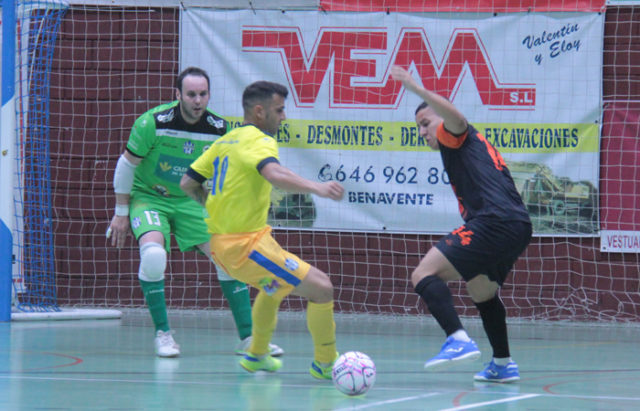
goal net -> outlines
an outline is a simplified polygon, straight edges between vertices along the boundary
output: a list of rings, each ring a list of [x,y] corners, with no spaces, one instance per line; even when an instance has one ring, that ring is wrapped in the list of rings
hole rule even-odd
[[[14,200],[3,211],[3,222],[7,221],[12,228],[11,243],[3,242],[2,247],[9,250],[11,271],[1,274],[10,277],[14,292],[9,295],[16,311],[11,316],[13,320],[100,318],[114,318],[121,314],[117,311],[60,307],[58,297],[55,249],[55,232],[56,228],[52,186],[51,115],[50,95],[52,69],[59,28],[69,4],[61,0],[43,0],[39,1],[7,1],[3,3],[3,49],[3,174],[3,195]],[[5,101],[8,112],[14,112],[5,118]],[[5,122],[12,114],[16,118]],[[5,162],[14,161],[10,166]]]
[[[13,194],[9,191],[2,192],[14,200],[10,208],[15,212],[11,216],[15,241],[12,249],[13,277],[16,307],[21,311],[34,312],[60,311],[56,297],[51,189],[50,150],[50,132],[49,87],[53,55],[59,26],[67,5],[58,1],[26,1],[15,4],[15,21],[3,21],[3,25],[10,24],[15,25],[15,37],[8,36],[3,39],[3,59],[15,60],[15,68],[11,75],[15,75],[15,129],[10,131],[4,123],[2,132],[15,136],[15,142],[6,149],[15,154],[15,164],[11,164],[14,178],[2,181],[13,181]],[[15,41],[15,56],[4,54],[9,43]],[[3,161],[7,161],[12,157],[6,156]]]
[[[404,65],[426,85],[451,99],[505,157],[534,223],[534,239],[514,268],[501,293],[510,317],[541,320],[640,322],[638,183],[640,176],[639,124],[640,72],[633,35],[640,27],[640,6],[610,5],[604,10],[604,1],[550,1],[547,9],[528,11],[526,5],[507,7],[504,2],[459,12],[454,4],[442,1],[426,10],[422,2],[397,1],[394,7],[378,7],[376,2],[308,1],[245,3],[221,1],[212,9],[207,2],[145,1],[52,3],[45,13],[35,8],[17,20],[33,31],[18,37],[27,51],[16,50],[16,88],[28,92],[17,100],[16,126],[19,144],[14,199],[16,226],[13,231],[14,303],[23,310],[63,307],[125,308],[145,306],[137,277],[140,251],[132,238],[122,250],[110,246],[104,237],[116,203],[112,188],[113,171],[136,118],[151,107],[174,100],[173,82],[178,71],[192,64],[206,69],[211,77],[211,108],[237,125],[242,119],[240,97],[243,86],[262,78],[285,84],[290,91],[286,107],[288,119],[277,135],[284,165],[315,181],[338,180],[345,185],[347,196],[338,204],[312,197],[273,192],[270,219],[276,239],[286,248],[332,276],[337,312],[411,315],[427,312],[410,285],[409,274],[439,237],[461,225],[456,202],[438,154],[430,150],[418,134],[412,117],[418,100],[388,78],[391,64]],[[221,309],[226,307],[212,264],[194,252],[181,253],[173,242],[165,281],[168,306],[175,309]],[[476,313],[462,283],[452,283],[456,307],[463,316]],[[304,302],[290,296],[282,305],[283,310],[299,310]]]

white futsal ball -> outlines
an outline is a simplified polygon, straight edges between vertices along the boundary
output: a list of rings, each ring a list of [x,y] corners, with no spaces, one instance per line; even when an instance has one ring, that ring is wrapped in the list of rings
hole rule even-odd
[[[374,385],[376,377],[376,370],[375,365],[369,356],[363,353],[355,351],[351,351],[340,355],[333,365],[332,372],[332,379],[335,386],[338,390],[347,395],[352,396],[361,395],[365,393]]]

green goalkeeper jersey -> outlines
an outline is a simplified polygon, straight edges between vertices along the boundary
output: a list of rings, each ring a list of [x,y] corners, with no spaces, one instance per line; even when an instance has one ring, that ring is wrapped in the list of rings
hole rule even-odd
[[[187,197],[179,186],[180,180],[192,162],[200,156],[212,143],[229,130],[230,126],[228,122],[209,109],[205,112],[197,123],[192,125],[185,122],[180,114],[179,101],[158,106],[142,114],[134,123],[126,148],[131,154],[142,159],[135,172],[133,190],[174,198]]]

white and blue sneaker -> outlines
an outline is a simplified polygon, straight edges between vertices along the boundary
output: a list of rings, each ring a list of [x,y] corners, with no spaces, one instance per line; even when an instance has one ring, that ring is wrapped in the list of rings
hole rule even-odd
[[[504,366],[498,365],[492,360],[485,369],[474,376],[474,381],[505,383],[512,382],[520,380],[520,377],[517,364],[512,361]]]
[[[424,365],[424,369],[433,370],[444,368],[455,363],[470,361],[474,361],[480,358],[481,354],[476,343],[472,340],[467,342],[455,339],[451,336],[449,336],[443,345],[439,354],[429,360]]]

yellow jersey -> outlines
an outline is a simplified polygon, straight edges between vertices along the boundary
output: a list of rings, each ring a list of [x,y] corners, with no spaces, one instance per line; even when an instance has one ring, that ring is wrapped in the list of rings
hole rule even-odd
[[[268,162],[278,162],[278,146],[276,140],[253,125],[249,124],[234,129],[217,140],[197,159],[191,165],[192,169],[206,179],[212,179],[212,188],[206,200],[206,207],[209,217],[205,219],[210,233],[215,234],[243,233],[256,232],[266,227],[272,186],[258,171]]]

